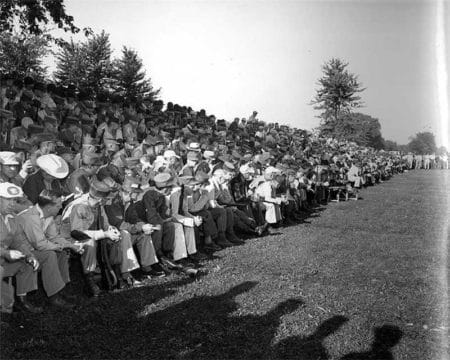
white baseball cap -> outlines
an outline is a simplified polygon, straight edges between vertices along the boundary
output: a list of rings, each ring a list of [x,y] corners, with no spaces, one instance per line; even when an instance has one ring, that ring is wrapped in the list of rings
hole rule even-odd
[[[44,171],[50,175],[56,178],[61,179],[65,178],[69,172],[69,168],[67,163],[64,159],[57,155],[53,154],[42,155],[42,156],[38,157],[36,161],[38,166]]]
[[[0,183],[0,197],[7,198],[15,198],[22,197],[23,193],[22,189],[14,184],[6,182],[2,183]]]

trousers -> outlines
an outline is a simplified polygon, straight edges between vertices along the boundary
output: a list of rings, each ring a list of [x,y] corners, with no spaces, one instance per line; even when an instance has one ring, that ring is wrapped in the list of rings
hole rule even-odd
[[[0,267],[0,307],[2,312],[12,312],[14,301],[14,290],[12,284],[12,277],[16,277],[16,295],[24,295],[32,291],[37,290],[37,272],[35,272],[31,266],[22,261],[17,261],[15,262],[5,262]]]
[[[121,231],[122,238],[121,245],[122,256],[121,271],[123,273],[129,272],[140,267],[146,268],[158,262],[155,249],[153,244],[151,235],[147,235],[143,233],[137,234],[131,234],[127,231]],[[133,247],[136,246],[139,254],[140,262],[140,266]]]
[[[44,290],[49,297],[57,293],[64,288],[67,283],[70,282],[68,258],[69,259],[67,252],[63,251],[59,252],[51,251],[44,251],[34,250],[33,254],[39,262],[40,265],[38,270],[41,271]]]

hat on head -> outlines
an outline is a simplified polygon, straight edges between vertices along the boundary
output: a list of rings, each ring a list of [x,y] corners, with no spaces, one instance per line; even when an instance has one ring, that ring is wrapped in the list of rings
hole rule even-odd
[[[218,176],[223,176],[225,175],[225,171],[221,168],[218,167],[218,168],[213,169],[212,174],[212,175],[216,176],[220,177]]]
[[[3,182],[5,183],[0,183],[0,197],[5,198],[15,198],[22,197],[23,193],[22,189],[14,184],[7,182]]]
[[[158,173],[154,178],[155,186],[158,188],[163,188],[171,186],[173,178],[172,178],[171,174],[167,173]]]
[[[215,152],[210,150],[205,150],[203,154],[203,157],[206,159],[213,159],[215,156]]]
[[[0,152],[0,164],[5,165],[20,165],[20,159],[18,158],[16,153],[8,151],[2,151],[4,152]]]
[[[39,145],[44,142],[56,142],[56,136],[52,133],[48,132],[44,133],[43,131],[43,133],[39,133],[34,135],[31,137],[31,141],[33,144],[34,145]]]
[[[46,154],[48,155],[43,155],[37,158],[36,162],[39,167],[48,174],[56,178],[61,179],[65,178],[69,174],[69,169],[68,165],[64,159],[57,155],[53,154]]]
[[[166,150],[163,155],[164,158],[167,159],[171,158],[172,157],[181,158],[174,152],[176,151],[170,150]]]
[[[233,172],[235,171],[235,167],[234,164],[228,161],[226,161],[225,163],[224,161],[223,167],[222,167],[224,171]]]
[[[31,152],[33,146],[29,141],[16,139],[14,142],[13,148],[19,150],[17,151],[22,151]]]
[[[105,183],[96,179],[94,179],[91,183],[89,192],[90,196],[97,198],[105,198],[109,195],[111,190],[109,186]]]
[[[193,142],[189,143],[189,144],[187,148],[188,151],[200,152],[201,150],[200,144],[196,142]]]

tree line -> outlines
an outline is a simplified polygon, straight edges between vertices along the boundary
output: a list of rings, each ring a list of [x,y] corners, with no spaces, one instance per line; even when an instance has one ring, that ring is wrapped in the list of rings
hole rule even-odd
[[[0,2],[0,72],[15,72],[20,77],[29,76],[39,79],[47,79],[47,70],[43,63],[44,57],[52,53],[56,58],[56,70],[53,75],[56,84],[72,84],[88,93],[97,94],[104,91],[119,95],[127,101],[135,101],[143,98],[156,99],[161,89],[154,89],[150,79],[146,74],[142,61],[135,50],[123,46],[120,58],[113,58],[109,35],[103,31],[99,34],[94,34],[90,28],[81,29],[75,26],[73,17],[66,13],[63,0],[6,0]],[[315,110],[320,111],[320,123],[319,130],[322,135],[355,142],[360,145],[381,149],[422,154],[447,151],[444,147],[437,149],[434,135],[430,132],[417,133],[407,145],[400,145],[393,141],[382,138],[380,120],[367,114],[355,111],[364,105],[360,94],[365,90],[355,74],[348,71],[348,63],[338,58],[333,58],[322,66],[323,75],[318,81],[318,87],[311,103]],[[75,33],[82,31],[86,37],[85,41],[76,42],[72,40],[67,42],[53,36],[47,29],[48,25],[56,26],[66,32]],[[55,54],[51,49],[51,43],[59,45]]]

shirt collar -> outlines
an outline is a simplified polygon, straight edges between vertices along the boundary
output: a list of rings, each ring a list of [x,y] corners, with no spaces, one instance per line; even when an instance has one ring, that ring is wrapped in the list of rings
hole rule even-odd
[[[44,215],[43,211],[38,204],[36,204],[36,208],[38,212],[41,219],[45,218],[44,217]]]

